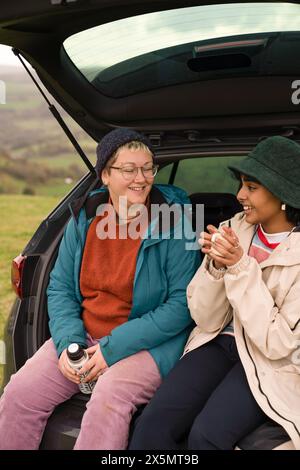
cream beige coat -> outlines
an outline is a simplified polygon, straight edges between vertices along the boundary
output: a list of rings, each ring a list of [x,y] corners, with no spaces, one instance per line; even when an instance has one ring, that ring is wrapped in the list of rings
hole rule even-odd
[[[247,255],[255,230],[254,226],[247,223],[242,212],[231,219],[231,226],[238,236],[245,255],[238,264],[228,270],[218,280],[208,269],[209,261],[206,256],[201,266],[188,286],[187,291],[188,304],[196,326],[189,337],[184,354],[211,340],[233,319],[237,347],[252,392],[261,409],[272,419],[282,425],[290,436],[296,449],[300,449],[300,232],[291,233],[272,253],[267,260],[260,264],[253,258]]]

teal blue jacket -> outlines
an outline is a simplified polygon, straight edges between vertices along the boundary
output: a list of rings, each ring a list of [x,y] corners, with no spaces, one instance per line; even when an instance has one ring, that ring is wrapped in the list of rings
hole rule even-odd
[[[134,280],[132,308],[127,322],[113,329],[111,334],[100,339],[100,349],[108,366],[141,350],[149,350],[157,364],[162,376],[166,375],[180,357],[192,326],[192,320],[189,313],[186,300],[186,288],[198,267],[200,262],[199,251],[186,249],[188,244],[195,241],[189,219],[183,214],[180,220],[175,222],[168,232],[162,230],[153,235],[157,228],[158,218],[152,219],[148,229],[147,238],[143,239],[138,253]],[[86,347],[86,332],[81,315],[83,298],[81,294],[79,281],[82,256],[87,232],[96,212],[87,208],[95,198],[108,198],[107,190],[101,189],[91,193],[83,207],[70,219],[61,242],[57,259],[51,274],[47,290],[48,300],[49,327],[58,355],[73,341]],[[189,203],[186,193],[181,189],[168,185],[154,185],[150,194],[150,203],[185,204]],[[184,236],[180,239],[177,234],[182,232]],[[184,220],[184,230],[181,229]]]

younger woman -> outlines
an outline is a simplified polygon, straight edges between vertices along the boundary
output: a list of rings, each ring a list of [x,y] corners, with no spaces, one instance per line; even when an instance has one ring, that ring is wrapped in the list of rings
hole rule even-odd
[[[218,230],[211,225],[201,236],[202,251],[206,256],[203,263],[187,288],[188,305],[196,325],[187,343],[184,356],[164,381],[143,413],[136,427],[131,444],[131,449],[178,449],[185,447],[195,450],[214,449],[233,449],[239,440],[270,418],[280,424],[290,436],[295,448],[300,450],[300,370],[299,359],[300,337],[300,230],[300,148],[298,144],[283,137],[276,136],[264,140],[239,164],[231,168],[239,177],[241,184],[237,197],[244,210],[220,228],[222,237],[214,235]]]

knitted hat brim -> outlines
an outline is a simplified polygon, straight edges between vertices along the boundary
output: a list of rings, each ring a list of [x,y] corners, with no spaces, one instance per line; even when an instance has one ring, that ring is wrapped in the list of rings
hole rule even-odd
[[[254,177],[258,181],[282,202],[294,208],[300,208],[300,186],[296,186],[293,182],[287,180],[271,168],[266,166],[257,160],[253,157],[247,157],[237,164],[228,166],[229,169],[240,174]]]
[[[147,137],[140,133],[132,129],[124,128],[117,128],[105,135],[97,146],[97,159],[95,169],[100,179],[102,172],[111,156],[122,146],[128,144],[129,142],[136,141],[140,142],[147,146],[153,157],[153,162],[155,158],[154,149],[150,141]]]

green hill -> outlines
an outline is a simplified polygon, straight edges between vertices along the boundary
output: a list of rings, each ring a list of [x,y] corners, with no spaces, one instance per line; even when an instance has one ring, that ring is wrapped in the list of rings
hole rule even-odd
[[[77,164],[64,165],[62,160],[62,164],[57,166],[45,163],[42,158],[34,160],[22,158],[14,159],[6,152],[0,150],[0,194],[24,194],[53,195],[62,196],[68,192],[71,184],[75,182],[83,175],[84,169]]]
[[[0,67],[0,78],[6,83],[6,105],[0,105],[0,193],[16,193],[29,192],[37,194],[61,196],[70,189],[70,185],[79,179],[87,170],[85,165],[50,112],[46,103],[26,73],[21,67]],[[57,105],[57,107],[90,160],[94,163],[96,143]],[[50,96],[50,102],[56,103]]]

